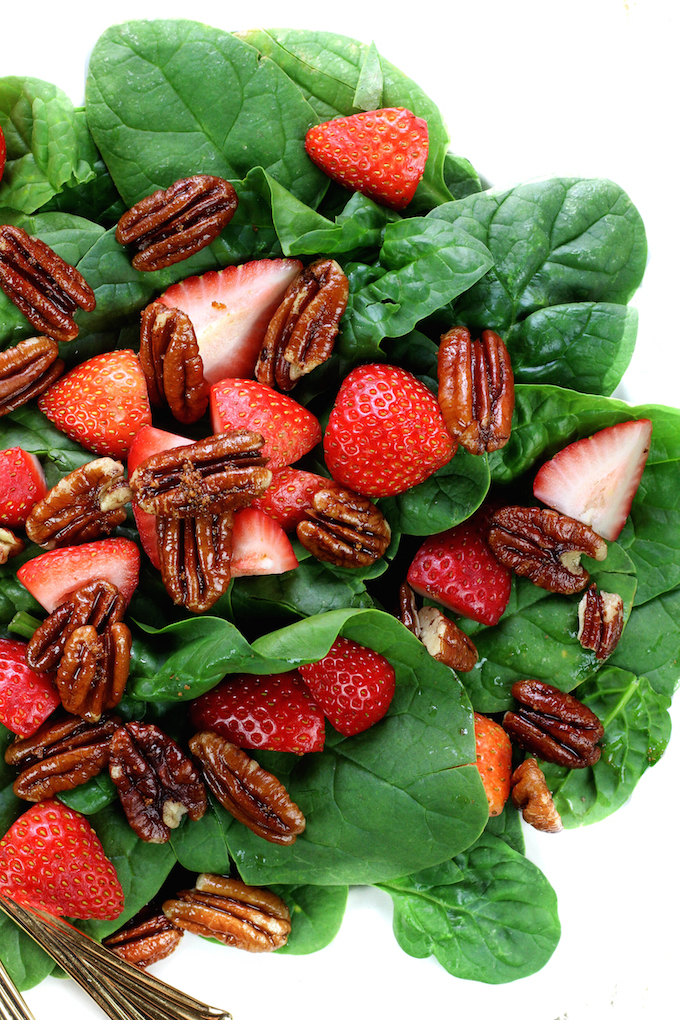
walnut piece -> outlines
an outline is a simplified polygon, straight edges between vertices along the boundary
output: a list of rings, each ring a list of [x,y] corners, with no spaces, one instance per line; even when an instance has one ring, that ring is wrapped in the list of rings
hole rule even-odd
[[[62,374],[65,366],[63,360],[59,358],[59,348],[57,342],[50,337],[40,336],[24,339],[15,345],[0,352],[0,417],[15,410],[41,394]]]
[[[624,604],[620,594],[598,591],[596,584],[591,584],[578,604],[578,640],[583,647],[594,651],[597,659],[602,662],[612,654],[622,635],[624,623]]]
[[[382,556],[388,548],[391,537],[391,529],[382,512],[366,497],[341,487],[322,489],[313,494],[312,507],[307,511],[308,518],[297,525],[296,533],[301,544],[318,559],[339,566],[353,568],[369,566]]]
[[[210,390],[204,376],[203,363],[194,329],[190,318],[183,310],[170,308],[160,301],[155,301],[144,309],[141,316],[140,341],[140,363],[146,379],[150,402],[153,407],[162,409],[167,406],[174,417],[183,424],[190,424],[199,420],[207,410]]]
[[[124,622],[115,622],[107,625],[100,635],[93,625],[80,626],[71,631],[64,645],[62,657],[57,670],[55,682],[64,709],[91,722],[99,721],[104,711],[114,708],[121,700],[129,674],[131,647],[131,633]]]
[[[594,764],[600,759],[601,749],[598,745],[604,734],[604,729],[600,720],[588,707],[572,695],[542,681],[529,679],[515,682],[512,687],[513,697],[520,703],[517,710],[505,712],[502,725],[511,738],[530,753],[546,761],[570,768],[584,768]]]
[[[555,833],[563,830],[562,820],[554,804],[543,773],[535,758],[526,758],[514,771],[511,778],[511,796],[513,804],[520,810],[525,821],[540,831]]]
[[[192,612],[199,613],[211,608],[228,587],[231,577],[231,568],[233,513],[228,511],[220,514],[181,518],[157,517],[156,523],[161,574],[165,587],[175,604],[182,605]]]

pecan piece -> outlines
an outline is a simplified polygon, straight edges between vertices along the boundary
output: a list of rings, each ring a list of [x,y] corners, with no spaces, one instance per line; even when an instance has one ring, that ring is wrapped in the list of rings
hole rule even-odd
[[[604,734],[603,725],[595,714],[575,697],[539,680],[521,680],[512,685],[512,695],[521,704],[517,710],[506,712],[503,719],[503,726],[511,738],[532,754],[546,761],[571,768],[582,768],[595,764],[600,758],[601,750],[598,744]]]
[[[403,625],[415,636],[420,638],[421,634],[420,623],[417,604],[414,592],[406,580],[399,587],[399,618]]]
[[[226,512],[218,515],[204,515],[192,518],[176,518],[156,517],[156,524],[161,574],[165,587],[175,604],[182,605],[193,612],[199,613],[211,608],[228,587],[231,577],[231,564],[233,513]]]
[[[520,810],[525,821],[539,831],[555,833],[563,830],[562,820],[554,804],[543,773],[535,758],[526,758],[514,771],[511,778],[511,796],[513,804]]]
[[[492,330],[483,331],[479,340],[472,341],[470,332],[466,327],[459,326],[453,328],[442,336],[438,354],[438,400],[447,429],[452,437],[469,452],[476,455],[500,449],[509,441],[514,407],[514,378],[508,351],[502,339]]]
[[[24,339],[12,347],[0,352],[0,417],[16,409],[42,393],[61,375],[64,369],[64,362],[58,357],[59,349],[57,342],[49,337],[42,336]]]
[[[312,506],[307,512],[308,518],[297,525],[296,533],[301,544],[318,559],[339,566],[352,568],[365,567],[375,562],[384,554],[390,543],[391,529],[382,512],[366,497],[343,487],[321,489],[314,494]]]
[[[563,594],[572,594],[582,590],[588,584],[589,576],[579,559],[584,554],[600,562],[607,556],[607,543],[588,526],[553,510],[520,506],[509,506],[496,511],[491,517],[488,541],[493,553],[500,562],[543,589]]]
[[[15,304],[37,330],[58,341],[71,341],[79,334],[73,316],[77,308],[92,312],[96,304],[93,291],[76,268],[67,263],[40,239],[30,236],[21,228],[4,224],[0,229],[0,285],[9,299]]]
[[[131,647],[131,635],[128,627],[122,621],[108,625],[100,636],[93,625],[79,626],[70,633],[65,643],[55,682],[63,705],[66,710],[90,721],[98,721],[104,711],[115,707],[121,699],[128,679]]]
[[[140,343],[140,362],[146,379],[150,402],[156,408],[168,407],[173,416],[183,424],[190,424],[199,420],[207,409],[209,401],[209,387],[204,377],[203,364],[193,326],[188,315],[180,309],[168,307],[160,301],[155,301],[144,309],[141,316]]]
[[[121,622],[125,611],[125,600],[115,585],[103,579],[96,579],[76,590],[61,602],[36,630],[27,644],[26,655],[28,666],[40,672],[51,672],[58,667],[64,653],[64,647],[70,635],[78,628],[89,625],[95,628],[97,634],[101,635],[109,624]]]
[[[162,912],[158,913],[147,907],[116,932],[102,940],[103,944],[120,957],[129,963],[143,970],[169,956],[178,946],[185,932],[170,921]]]
[[[5,564],[9,559],[23,551],[26,544],[9,529],[0,526],[0,565]]]
[[[158,190],[139,201],[120,218],[116,230],[116,240],[123,245],[131,245],[133,252],[132,266],[141,271],[154,271],[165,268],[189,257],[214,241],[234,215],[238,204],[237,192],[229,182],[219,177],[199,174],[175,181],[169,188]]]
[[[455,670],[468,673],[478,661],[478,652],[470,637],[436,607],[426,606],[418,611],[420,638],[428,651],[433,657]]]
[[[614,650],[623,632],[624,620],[624,603],[620,595],[598,590],[596,584],[591,584],[583,596],[578,607],[578,639],[583,647],[594,651],[597,659],[601,661],[609,657]]]
[[[90,541],[111,532],[127,518],[125,507],[133,495],[126,480],[123,463],[105,457],[88,462],[65,476],[32,508],[25,525],[27,535],[35,543],[47,549]]]
[[[265,466],[268,460],[259,453],[265,441],[261,435],[245,429],[238,429],[205,438],[195,443],[175,448],[153,455],[136,468],[130,481],[132,492],[140,508],[146,512],[165,517],[191,517],[210,514],[218,514],[246,506],[256,497],[262,495],[271,482],[272,474]]]
[[[206,785],[226,810],[255,833],[270,842],[287,845],[294,843],[297,837],[305,828],[305,818],[297,805],[293,803],[283,785],[240,748],[214,732],[203,731],[193,735],[188,746],[201,766]]]
[[[327,360],[331,355],[339,327],[340,320],[346,308],[349,289],[348,279],[336,261],[326,258],[312,263],[290,284],[282,301],[269,323],[255,369],[255,377],[261,383],[287,391],[291,390],[299,379]]]
[[[117,788],[122,807],[132,828],[143,841],[155,843],[166,843],[186,813],[191,820],[199,820],[205,812],[207,805],[206,789],[195,767],[176,742],[154,725],[132,721],[117,730],[111,739],[109,767],[110,776]]]
[[[163,905],[163,912],[174,924],[198,935],[215,939],[230,946],[252,952],[266,952],[276,950],[286,943],[291,928],[289,911],[283,900],[268,890],[247,885],[239,880],[211,874],[200,874],[193,889],[179,892],[176,899],[166,901]]]

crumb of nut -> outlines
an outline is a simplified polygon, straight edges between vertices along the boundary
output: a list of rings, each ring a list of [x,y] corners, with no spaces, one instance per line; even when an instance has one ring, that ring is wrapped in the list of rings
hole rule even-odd
[[[514,771],[511,778],[511,798],[515,806],[520,810],[525,821],[540,831],[555,833],[563,830],[562,820],[554,804],[543,773],[535,758],[526,758]]]

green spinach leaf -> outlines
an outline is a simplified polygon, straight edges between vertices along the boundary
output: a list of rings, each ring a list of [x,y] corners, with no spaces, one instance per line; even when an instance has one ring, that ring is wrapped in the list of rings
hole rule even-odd
[[[608,665],[617,666],[631,671],[638,676],[643,675],[658,694],[671,697],[677,689],[680,678],[680,588],[659,596],[638,607],[634,607],[622,637],[613,654],[608,660]]]
[[[347,903],[348,886],[329,886],[295,885],[293,886],[273,886],[272,890],[286,902],[290,910],[292,927],[287,943],[276,952],[282,955],[302,955],[318,951],[329,945],[339,931]]]

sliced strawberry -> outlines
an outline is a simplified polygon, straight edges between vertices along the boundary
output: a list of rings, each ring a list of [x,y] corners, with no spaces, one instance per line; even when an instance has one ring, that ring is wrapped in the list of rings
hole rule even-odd
[[[591,527],[602,538],[612,541],[618,537],[626,521],[648,457],[653,423],[648,418],[617,424],[567,446],[541,467],[535,477],[533,490],[535,496],[548,506]]]
[[[139,582],[140,553],[136,544],[129,539],[115,537],[75,546],[62,547],[40,555],[22,565],[17,572],[17,578],[49,614],[69,594],[93,580],[101,578],[115,584],[128,604]]]
[[[474,718],[477,764],[487,797],[490,817],[501,814],[510,793],[512,768],[512,749],[510,739],[502,726],[486,716],[474,712]]]
[[[234,516],[234,523],[232,535],[232,559],[231,568],[232,576],[278,574],[294,569],[299,565],[290,541],[280,525],[258,508],[251,506],[237,511]]]
[[[47,489],[43,468],[37,457],[19,447],[0,451],[0,522],[9,526],[23,526],[34,505],[46,495]]]
[[[264,495],[255,499],[252,505],[262,510],[287,532],[294,532],[299,522],[307,518],[306,511],[311,507],[314,494],[323,489],[338,488],[338,483],[333,479],[289,466],[274,471],[272,481]]]
[[[338,637],[325,657],[316,662],[299,667],[299,672],[333,727],[345,736],[351,736],[366,730],[380,720],[388,710],[395,692],[395,672],[388,660],[378,653],[344,637]]]
[[[237,428],[246,428],[261,434],[265,440],[261,455],[269,457],[268,467],[273,470],[294,463],[311,450],[321,439],[321,428],[316,418],[304,407],[287,395],[275,392],[269,387],[254,380],[240,379],[225,379],[211,388],[211,417],[214,434]]]
[[[292,752],[298,754],[323,750],[325,737],[323,713],[296,670],[281,674],[263,675],[241,675],[233,678],[227,677],[214,688],[192,702],[190,712],[192,724],[198,729],[212,730],[240,747]]]
[[[171,286],[159,299],[164,305],[181,309],[190,317],[196,335],[206,380],[211,384],[226,378],[251,378],[268,324],[279,305],[289,285],[301,272],[302,264],[298,259],[262,259],[191,277]]]
[[[124,896],[115,868],[105,855],[100,841],[93,828],[84,816],[53,799],[48,799],[30,807],[11,827],[0,842],[0,894],[24,904],[33,905],[53,915],[84,919],[114,919],[121,913],[124,905]]]
[[[98,355],[81,363],[55,382],[38,400],[39,408],[59,430],[92,452],[118,459],[124,459],[137,432],[145,425],[151,424],[151,415],[145,378],[137,356],[132,350],[119,350]]]
[[[30,737],[59,705],[61,700],[53,683],[53,674],[36,672],[27,665],[26,658],[26,643],[0,637],[0,722],[14,733],[22,737]]]
[[[410,204],[424,171],[428,153],[428,131],[426,121],[401,107],[379,109],[339,118],[312,127],[306,134],[305,148],[312,161],[335,181],[352,190],[361,192],[381,204],[399,210]]]
[[[153,455],[162,451],[191,443],[189,439],[150,425],[144,425],[136,435],[131,445],[127,459],[128,477],[132,475],[137,466]],[[160,569],[156,529],[156,516],[141,510],[133,497],[132,508],[142,547],[156,569]]]

